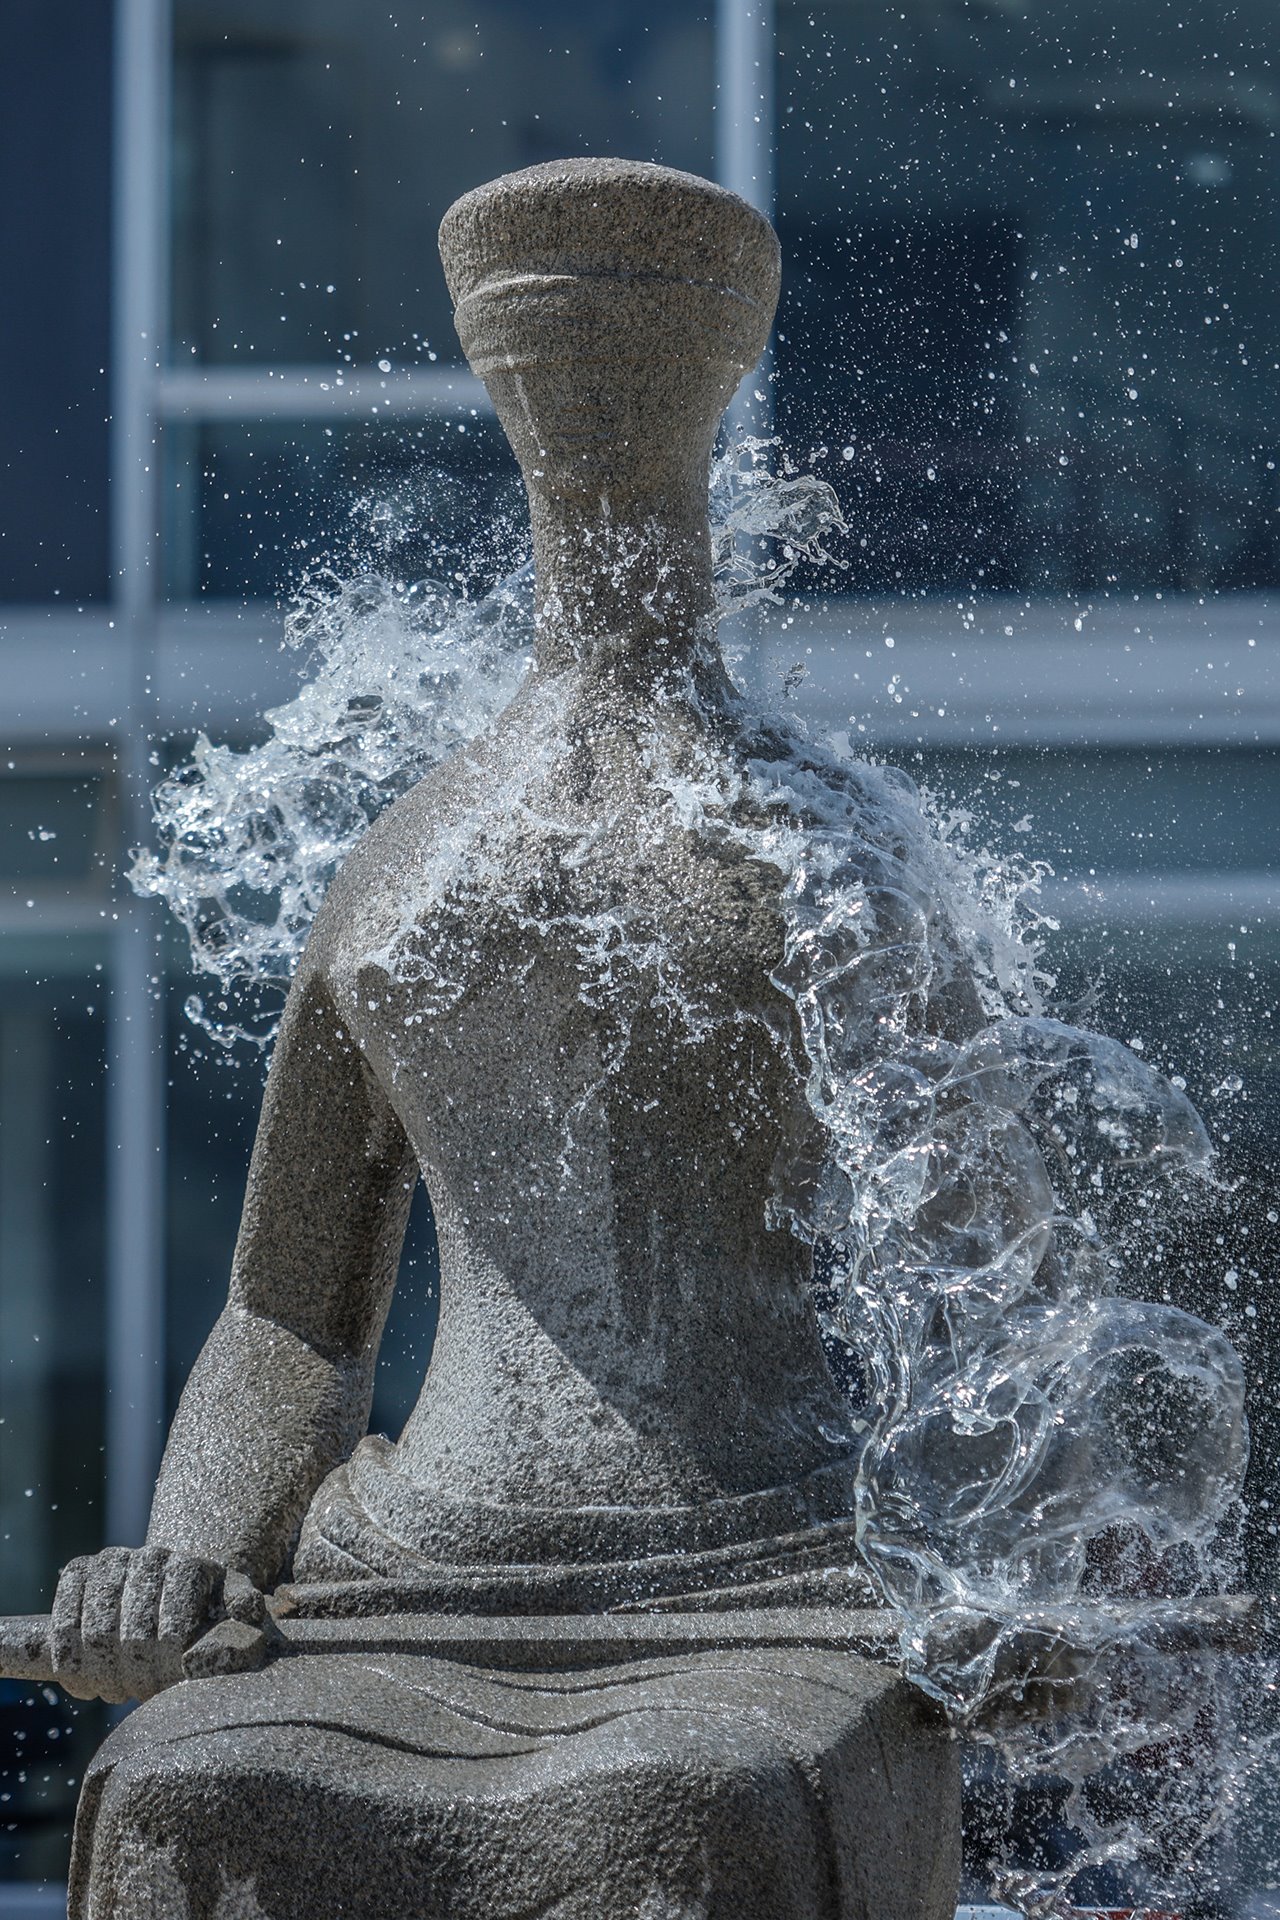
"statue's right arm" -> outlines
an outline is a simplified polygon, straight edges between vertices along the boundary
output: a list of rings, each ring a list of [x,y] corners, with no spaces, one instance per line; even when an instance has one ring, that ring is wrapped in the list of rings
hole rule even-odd
[[[366,1432],[378,1347],[392,1292],[417,1168],[401,1125],[339,1017],[324,980],[314,970],[296,979],[282,1022],[264,1096],[227,1302],[190,1375],[173,1422],[156,1489],[145,1550],[114,1549],[71,1564],[62,1574],[53,1608],[55,1659],[72,1691],[126,1698],[149,1638],[190,1639],[207,1623],[210,1600],[227,1568],[266,1588],[280,1577],[315,1489]]]

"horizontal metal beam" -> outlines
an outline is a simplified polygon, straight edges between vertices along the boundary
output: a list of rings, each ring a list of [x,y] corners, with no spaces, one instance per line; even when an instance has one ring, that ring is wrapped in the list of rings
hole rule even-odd
[[[1043,881],[1037,904],[1067,932],[1139,930],[1157,925],[1212,935],[1221,933],[1223,944],[1241,933],[1274,933],[1280,926],[1280,872],[1245,870],[1139,872],[1107,869],[1080,879],[1065,875]],[[120,911],[97,900],[53,897],[29,889],[21,900],[0,900],[0,940],[11,936],[94,934],[105,937],[117,930]]]
[[[1280,746],[1280,648],[1274,639],[1274,606],[1266,595],[1147,596],[1138,601],[1087,602],[996,597],[971,603],[939,599],[890,602],[848,599],[798,607],[784,630],[775,621],[753,645],[741,671],[761,700],[779,702],[796,666],[806,670],[787,703],[813,727],[849,732],[855,747],[893,752],[914,746],[1181,747]],[[124,723],[128,688],[126,648],[108,613],[13,608],[0,617],[0,749],[110,742]],[[224,603],[168,608],[158,616],[154,677],[155,723],[162,732],[234,732],[255,724],[265,707],[289,698],[299,682],[301,658],[280,646],[284,616],[272,603]]]
[[[796,610],[791,626],[768,628],[747,665],[753,687],[776,700],[783,683],[794,684],[794,707],[812,725],[848,733],[855,746],[895,753],[906,747],[1040,746],[1053,748],[1263,746],[1280,745],[1280,651],[1274,638],[1275,608],[1267,594],[1206,595],[1149,594],[1101,599],[1000,597],[902,600],[842,599]]]
[[[493,416],[493,406],[481,381],[464,366],[413,367],[378,370],[289,365],[278,367],[177,367],[159,373],[156,383],[156,404],[161,419],[169,421],[251,421],[259,419],[315,419],[457,415]]]
[[[0,1883],[0,1920],[65,1920],[67,1896],[66,1889],[61,1883]]]
[[[1241,933],[1274,929],[1280,921],[1280,873],[1263,870],[1230,871],[1099,872],[1081,880],[1064,875],[1042,883],[1038,903],[1067,930],[1139,929],[1151,925],[1174,925],[1185,932],[1222,933],[1224,959],[1226,941]]]
[[[78,897],[68,890],[58,897],[43,894],[32,886],[24,890],[19,886],[11,898],[0,897],[0,939],[26,935],[46,935],[71,936],[89,934],[106,937],[115,932],[120,910],[97,899]]]

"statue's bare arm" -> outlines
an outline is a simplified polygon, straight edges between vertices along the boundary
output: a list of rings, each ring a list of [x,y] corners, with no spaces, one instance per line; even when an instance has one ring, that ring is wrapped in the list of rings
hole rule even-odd
[[[148,1542],[226,1562],[263,1585],[278,1577],[315,1488],[366,1431],[377,1351],[389,1305],[416,1171],[400,1124],[342,1027],[321,979],[299,980],[281,1026],[263,1104],[225,1308],[193,1369],[175,1417],[157,1485]]]
[[[145,1550],[110,1549],[65,1569],[54,1604],[55,1654],[73,1691],[122,1698],[135,1691],[149,1640],[189,1638],[201,1629],[225,1568],[265,1587],[280,1576],[315,1488],[366,1431],[377,1351],[390,1299],[417,1169],[400,1123],[342,1025],[324,981],[313,971],[295,981],[276,1044],[256,1139],[227,1305],[209,1336],[183,1392],[164,1453]]]

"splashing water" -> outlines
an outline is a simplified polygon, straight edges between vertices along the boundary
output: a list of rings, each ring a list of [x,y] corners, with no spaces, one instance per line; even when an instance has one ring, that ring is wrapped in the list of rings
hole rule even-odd
[[[276,1028],[281,988],[287,987],[330,879],[372,820],[454,747],[473,737],[509,699],[526,669],[532,618],[532,570],[525,566],[474,603],[433,582],[403,589],[378,572],[345,579],[320,572],[308,578],[286,620],[287,644],[310,651],[313,671],[292,701],[266,713],[266,743],[241,753],[199,735],[190,761],[161,783],[152,799],[160,848],[137,854],[130,877],[137,891],[162,897],[188,933],[194,969],[217,982],[213,1005],[193,994],[185,1010],[220,1046],[269,1045]],[[230,1012],[237,989],[248,989],[253,1007],[246,1025]]]
[[[907,1669],[998,1762],[1005,1795],[1046,1783],[1068,1795],[1076,1842],[1068,1863],[1008,1866],[1000,1889],[1029,1913],[1059,1912],[1083,1869],[1124,1869],[1149,1890],[1177,1886],[1181,1863],[1198,1859],[1227,1798],[1228,1717],[1208,1680],[1161,1654],[1143,1625],[1126,1632],[1096,1612],[1104,1596],[1146,1594],[1149,1627],[1182,1596],[1219,1589],[1232,1570],[1221,1545],[1247,1455],[1242,1368],[1225,1335],[1186,1312],[1130,1298],[1150,1233],[1184,1189],[1211,1178],[1209,1139],[1186,1095],[1117,1042],[1055,1018],[1037,947],[1039,869],[975,850],[962,816],[946,813],[897,770],[855,759],[846,739],[817,744],[777,716],[745,717],[734,746],[713,750],[701,775],[658,771],[683,824],[734,836],[782,876],[787,952],[776,983],[793,1000],[807,1058],[807,1096],[825,1147],[818,1163],[779,1169],[771,1217],[814,1247],[817,1312],[833,1369],[854,1400],[865,1438],[857,1493],[860,1550],[888,1602],[901,1610]],[[532,654],[532,579],[527,565],[478,598],[436,581],[403,588],[381,572],[309,578],[288,619],[289,644],[308,651],[309,672],[294,700],[268,713],[266,742],[241,754],[199,738],[191,761],[156,789],[157,850],[138,855],[131,878],[174,910],[215,993],[187,1009],[220,1044],[268,1044],[274,1023],[265,1003],[247,1023],[231,1011],[237,991],[287,986],[328,881],[375,815],[491,720],[513,695]],[[842,523],[831,491],[756,441],[718,462],[711,479],[718,607],[722,616],[776,597],[800,561],[822,561]],[[1028,1622],[1040,1638],[1091,1648],[1086,1671],[1071,1663],[1071,1712],[1026,1717]],[[1136,1806],[1123,1787],[1127,1765],[1146,1768]]]
[[[1118,1042],[1050,1017],[1034,939],[1038,871],[973,857],[950,821],[899,772],[792,745],[778,760],[752,762],[749,779],[773,820],[756,841],[786,874],[787,958],[778,980],[795,1000],[809,1065],[808,1096],[827,1146],[820,1169],[792,1169],[774,1200],[779,1219],[813,1245],[826,1350],[867,1423],[859,1480],[861,1549],[888,1602],[901,1609],[907,1670],[974,1739],[996,1750],[1008,1800],[1043,1781],[1070,1795],[1070,1860],[1005,1868],[999,1889],[1027,1913],[1069,1912],[1068,1889],[1092,1868],[1162,1896],[1192,1861],[1198,1872],[1229,1793],[1227,1715],[1153,1644],[1179,1597],[1218,1589],[1230,1571],[1220,1546],[1248,1457],[1242,1365],[1224,1334],[1187,1312],[1122,1296],[1143,1262],[1143,1235],[1187,1188],[1211,1179],[1211,1148],[1200,1118],[1183,1093]],[[1132,1762],[1144,1770],[1141,1816],[1089,1803],[1092,1784]],[[1044,1694],[1027,1676],[1045,1667],[1050,1644],[1090,1650],[1058,1666],[1071,1706],[1043,1718]],[[1149,1606],[1127,1626],[1097,1610],[1099,1600],[1145,1594]],[[1232,1759],[1238,1772],[1257,1772],[1258,1751]]]
[[[198,736],[190,761],[161,782],[152,797],[158,847],[136,853],[129,877],[136,891],[163,899],[188,934],[194,972],[212,977],[214,995],[192,995],[186,1012],[218,1045],[269,1047],[278,1021],[278,1008],[330,879],[375,816],[456,748],[477,735],[509,701],[532,659],[533,571],[528,561],[477,598],[456,581],[427,579],[406,587],[377,569],[348,577],[321,568],[304,579],[286,619],[285,642],[305,658],[305,679],[293,700],[264,714],[268,738],[259,746],[240,752]],[[827,559],[826,537],[843,525],[831,488],[786,468],[776,477],[769,463],[777,442],[754,439],[717,461],[712,478],[718,612],[728,616],[775,597],[800,562]],[[407,502],[361,500],[356,508],[374,548],[393,554],[397,514],[422,512],[423,502],[414,496]]]

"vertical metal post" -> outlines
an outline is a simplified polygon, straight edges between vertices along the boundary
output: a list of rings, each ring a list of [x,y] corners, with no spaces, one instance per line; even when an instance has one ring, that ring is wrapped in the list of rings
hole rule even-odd
[[[115,616],[128,650],[129,686],[117,737],[123,832],[121,854],[145,837],[158,583],[158,462],[155,380],[164,344],[165,158],[169,80],[169,0],[116,0],[113,80],[113,177],[111,531]],[[106,1535],[115,1544],[135,1544],[143,1538],[160,1449],[164,1414],[164,1169],[165,1071],[161,961],[153,912],[121,886],[112,964],[108,1083],[108,1277],[106,1380]]]
[[[775,91],[776,31],[775,0],[717,0],[715,19],[715,149],[717,180],[771,219],[774,215],[776,191],[776,150]],[[746,434],[767,435],[773,422],[767,356],[757,375],[746,380],[726,415],[726,430],[730,443]]]
[[[715,19],[716,51],[715,155],[718,181],[772,219],[776,189],[774,81],[776,22],[774,0],[718,0]]]

